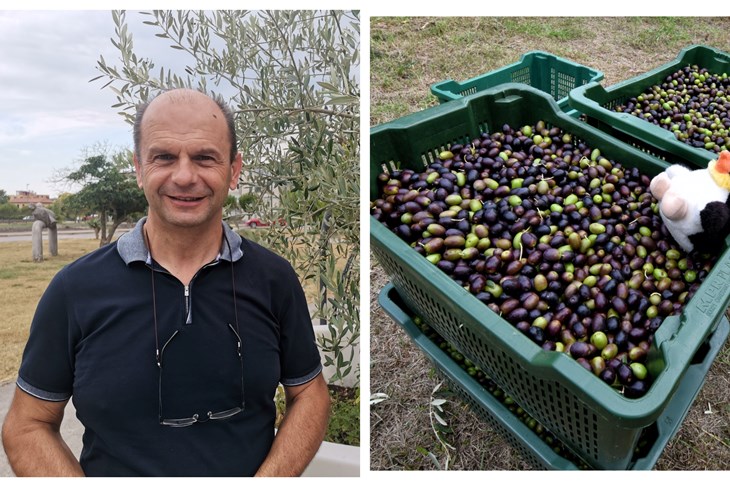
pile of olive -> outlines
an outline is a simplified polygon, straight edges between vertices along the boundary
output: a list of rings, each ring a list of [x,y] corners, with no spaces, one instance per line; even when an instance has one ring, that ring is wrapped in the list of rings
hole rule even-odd
[[[727,73],[711,73],[706,69],[694,65],[685,67],[667,76],[661,84],[651,86],[638,96],[630,98],[625,103],[615,107],[614,111],[628,113],[673,132],[677,139],[691,146],[718,152],[730,148],[730,78]]]
[[[714,257],[684,254],[663,226],[655,201],[648,189],[650,178],[634,168],[625,167],[559,129],[541,122],[516,129],[506,125],[498,132],[486,133],[467,144],[453,145],[422,171],[404,169],[378,175],[381,197],[371,202],[371,214],[422,255],[544,349],[564,352],[629,398],[641,397],[652,382],[645,363],[653,336],[665,317],[680,311],[712,267]]]

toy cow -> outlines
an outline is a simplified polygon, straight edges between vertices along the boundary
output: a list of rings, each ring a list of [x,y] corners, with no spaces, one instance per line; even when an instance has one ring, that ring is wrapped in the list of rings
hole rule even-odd
[[[720,153],[717,159],[709,162],[706,169],[692,170],[680,165],[673,165],[652,179],[650,186],[651,193],[659,202],[660,214],[664,223],[672,236],[681,247],[688,252],[695,250],[702,253],[711,253],[720,251],[724,244],[725,238],[730,232],[730,152],[726,150]]]

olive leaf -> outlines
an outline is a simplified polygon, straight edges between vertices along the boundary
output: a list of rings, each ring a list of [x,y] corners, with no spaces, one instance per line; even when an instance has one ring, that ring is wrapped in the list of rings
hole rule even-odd
[[[441,406],[447,402],[445,399],[435,399],[430,403],[435,407],[436,407],[440,410],[441,410]]]
[[[389,397],[388,395],[384,393],[372,393],[370,399],[370,405],[372,405],[380,403],[390,398]]]
[[[437,421],[437,422],[443,426],[448,426],[448,424],[438,413],[434,412],[433,411],[433,415]]]

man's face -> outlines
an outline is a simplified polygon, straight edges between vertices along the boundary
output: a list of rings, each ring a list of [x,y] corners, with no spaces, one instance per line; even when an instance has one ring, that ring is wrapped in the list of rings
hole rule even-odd
[[[140,161],[135,155],[135,166],[138,184],[144,191],[149,204],[149,218],[171,226],[189,228],[220,221],[223,206],[229,190],[236,187],[241,167],[241,158],[239,153],[234,161],[230,161],[230,143],[224,115],[214,101],[197,92],[187,91],[182,94],[178,92],[169,92],[156,98],[147,109],[142,120],[139,153]]]

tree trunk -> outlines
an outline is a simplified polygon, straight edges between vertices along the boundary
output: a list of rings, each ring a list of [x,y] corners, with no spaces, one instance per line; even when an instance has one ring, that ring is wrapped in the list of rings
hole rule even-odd
[[[108,230],[108,234],[106,238],[100,246],[103,245],[110,243],[115,233],[117,228],[123,223],[124,223],[124,220],[120,221],[114,220],[112,225],[110,229]]]
[[[100,247],[108,243],[107,236],[107,215],[105,211],[101,211],[100,214],[100,229],[101,227]]]
[[[320,284],[320,295],[321,301],[320,305],[322,312],[325,308],[327,303],[327,290],[323,275],[326,268],[326,260],[328,256],[328,250],[329,230],[330,226],[329,222],[331,214],[329,210],[325,210],[322,221],[320,233],[320,260],[319,264]],[[327,321],[324,316],[321,312],[320,325],[326,325]]]

